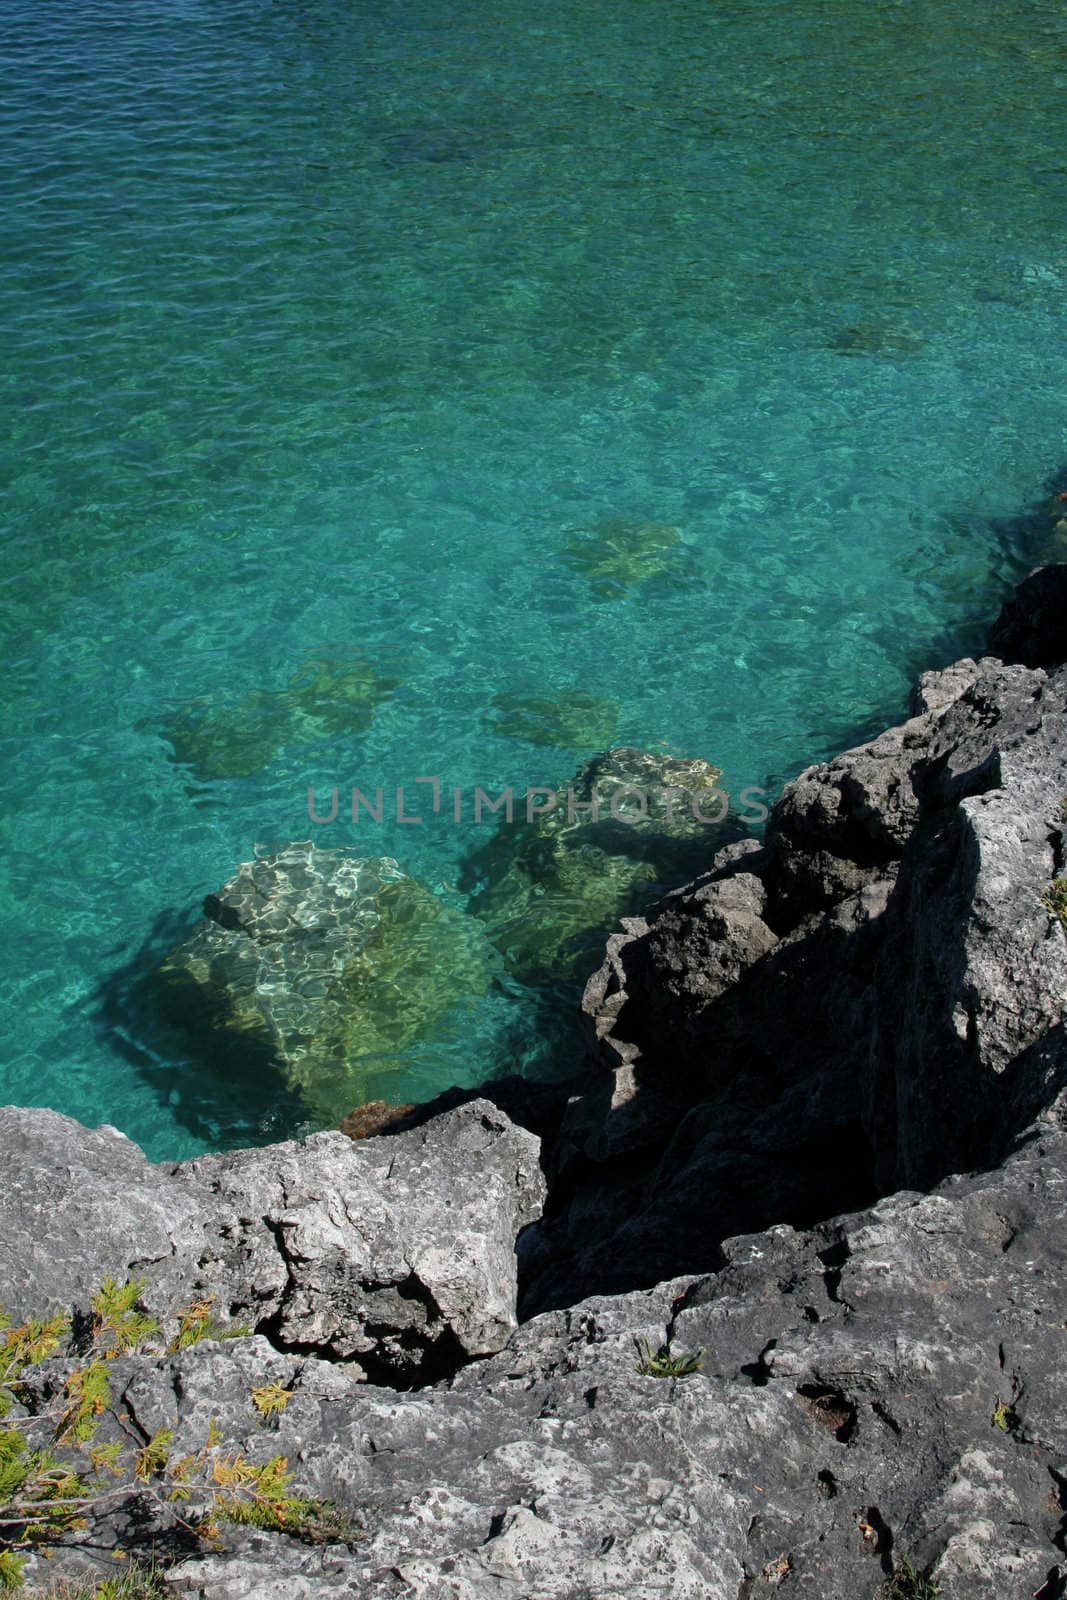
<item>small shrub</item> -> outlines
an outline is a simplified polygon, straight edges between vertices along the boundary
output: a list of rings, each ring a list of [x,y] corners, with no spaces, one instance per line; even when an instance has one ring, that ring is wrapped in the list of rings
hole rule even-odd
[[[1059,877],[1053,881],[1041,896],[1041,902],[1046,911],[1059,922],[1062,928],[1067,932],[1067,878]]]
[[[938,1585],[928,1576],[917,1569],[906,1557],[895,1566],[892,1579],[886,1591],[886,1600],[938,1600],[939,1590]]]
[[[276,1381],[269,1384],[251,1389],[251,1397],[255,1408],[264,1422],[284,1411],[292,1396],[292,1391]]]
[[[647,1339],[639,1339],[635,1342],[640,1360],[636,1370],[640,1375],[661,1378],[682,1378],[702,1370],[705,1353],[704,1349],[692,1354],[681,1353],[672,1354],[669,1341],[654,1351]]]
[[[1005,1402],[998,1397],[993,1410],[991,1419],[994,1425],[1004,1432],[1014,1432],[1018,1425],[1018,1416],[1014,1404],[1010,1402]]]
[[[131,1562],[121,1574],[113,1577],[79,1580],[57,1580],[43,1590],[27,1591],[20,1584],[11,1591],[16,1600],[165,1600],[173,1593],[159,1570]],[[4,1586],[0,1581],[0,1594]]]
[[[131,1279],[121,1286],[108,1276],[91,1300],[93,1315],[92,1327],[94,1343],[99,1344],[106,1358],[132,1349],[159,1334],[159,1325],[140,1308],[140,1296],[145,1286],[142,1279]]]
[[[264,1464],[256,1464],[238,1452],[213,1464],[212,1478],[218,1489],[214,1499],[213,1514],[215,1519],[286,1534],[310,1543],[323,1543],[352,1537],[352,1530],[332,1503],[291,1494],[287,1458],[279,1455]]]
[[[168,1345],[168,1353],[174,1354],[205,1340],[225,1340],[244,1336],[252,1331],[246,1325],[226,1324],[215,1320],[211,1312],[215,1298],[208,1296],[192,1302],[178,1312],[179,1329]]]

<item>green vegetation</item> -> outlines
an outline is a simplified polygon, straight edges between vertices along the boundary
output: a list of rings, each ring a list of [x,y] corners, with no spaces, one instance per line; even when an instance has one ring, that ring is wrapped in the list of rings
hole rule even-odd
[[[1067,877],[1059,877],[1053,881],[1041,896],[1041,902],[1048,913],[1058,921],[1063,929],[1067,933]]]
[[[99,1344],[105,1358],[133,1349],[159,1333],[159,1325],[139,1309],[139,1297],[143,1289],[143,1280],[129,1280],[121,1286],[108,1277],[92,1298],[94,1342]]]
[[[130,1418],[115,1408],[111,1371],[118,1357],[146,1346],[159,1349],[160,1327],[141,1305],[142,1280],[105,1281],[92,1297],[88,1347],[63,1313],[14,1325],[0,1313],[0,1592],[22,1595],[25,1557],[83,1530],[110,1508],[135,1500],[148,1501],[176,1516],[187,1533],[209,1545],[218,1538],[219,1524],[226,1521],[264,1528],[314,1543],[353,1537],[348,1521],[329,1503],[293,1493],[286,1456],[256,1462],[239,1452],[221,1453],[221,1434],[213,1422],[206,1442],[190,1455],[174,1456],[174,1427],[162,1427],[149,1437],[132,1429]],[[53,1600],[151,1600],[164,1591],[157,1573],[133,1565],[117,1577],[52,1586]],[[171,1354],[207,1338],[234,1337],[243,1331],[214,1322],[211,1298],[204,1297],[178,1312],[178,1331],[168,1348]],[[291,1394],[276,1382],[251,1391],[251,1406],[264,1421],[285,1409]],[[42,1362],[59,1358],[67,1370],[33,1375]]]
[[[161,1571],[131,1562],[116,1576],[80,1581],[59,1580],[42,1589],[26,1590],[17,1574],[10,1585],[4,1586],[4,1558],[0,1556],[0,1594],[9,1594],[16,1600],[164,1600],[173,1592],[167,1585]]]
[[[992,1413],[992,1421],[994,1425],[1004,1432],[1014,1432],[1018,1426],[1018,1416],[1013,1402],[1005,1402],[998,1397]]]
[[[937,1600],[939,1589],[937,1584],[905,1558],[900,1561],[895,1567],[892,1579],[886,1591],[886,1600]]]
[[[292,1392],[279,1382],[274,1382],[265,1386],[253,1388],[251,1394],[253,1404],[262,1419],[266,1421],[277,1415],[283,1413],[292,1396]]]
[[[702,1370],[705,1352],[704,1348],[693,1354],[682,1353],[672,1354],[669,1340],[654,1351],[648,1340],[638,1338],[635,1342],[640,1359],[637,1370],[640,1375],[658,1378],[682,1378]]]
[[[225,1340],[244,1336],[253,1331],[248,1326],[236,1324],[226,1324],[216,1321],[212,1315],[213,1297],[209,1296],[193,1302],[179,1313],[179,1330],[168,1346],[168,1352],[172,1354],[206,1340]]]

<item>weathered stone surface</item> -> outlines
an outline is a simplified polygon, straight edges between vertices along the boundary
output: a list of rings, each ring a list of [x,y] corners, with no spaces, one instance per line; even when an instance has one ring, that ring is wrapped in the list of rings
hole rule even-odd
[[[1067,940],[1041,899],[1066,858],[1062,798],[1067,791],[1067,669],[1032,670],[987,659],[926,676],[919,690],[920,715],[867,745],[801,775],[774,809],[763,849],[735,847],[719,855],[709,873],[615,935],[584,999],[604,1071],[570,1113],[569,1197],[526,1244],[532,1274],[530,1307],[633,1280],[643,1261],[650,1280],[695,1262],[709,1268],[723,1234],[762,1227],[778,1216],[812,1216],[831,1196],[830,1172],[840,1179],[837,1204],[852,1205],[898,1186],[927,1186],[949,1173],[997,1159],[1067,1079]],[[611,1164],[627,1159],[621,1183]]]
[[[242,865],[232,879],[204,902],[205,918],[190,939],[167,957],[159,974],[163,1007],[176,1022],[194,1032],[232,1038],[235,1048],[255,1048],[303,1098],[314,1123],[335,1123],[373,1086],[376,1072],[395,1066],[398,1057],[415,1042],[432,1036],[461,1002],[485,991],[490,980],[490,954],[477,922],[450,907],[405,874],[391,858],[359,858],[304,842]]]
[[[87,1301],[104,1276],[144,1276],[146,1308],[172,1330],[178,1308],[209,1294],[225,1317],[264,1332],[281,1348],[312,1349],[359,1365],[367,1374],[402,1384],[441,1375],[462,1362],[500,1348],[515,1325],[515,1236],[536,1215],[544,1191],[535,1138],[512,1126],[488,1101],[473,1101],[394,1139],[353,1142],[339,1133],[318,1134],[305,1141],[199,1159],[176,1167],[151,1167],[137,1149],[113,1130],[86,1131],[55,1113],[8,1108],[0,1113],[0,1141],[7,1157],[0,1201],[0,1303],[19,1316]]]
[[[766,1600],[790,1589],[826,1600],[876,1600],[896,1562],[931,1570],[941,1600],[996,1600],[1035,1593],[1064,1562],[1067,1275],[1067,1134],[1061,1114],[1046,1114],[1034,1140],[996,1173],[952,1180],[931,1196],[904,1193],[806,1232],[784,1227],[724,1243],[721,1271],[548,1313],[517,1329],[505,1350],[433,1388],[399,1394],[357,1382],[345,1370],[305,1355],[282,1355],[260,1337],[195,1347],[176,1356],[122,1358],[121,1403],[145,1433],[172,1426],[175,1455],[200,1449],[214,1420],[222,1453],[288,1457],[301,1492],[331,1499],[354,1520],[354,1540],[314,1550],[282,1535],[229,1528],[223,1553],[192,1554],[169,1573],[175,1592],[202,1600],[244,1600],[337,1594],[463,1600],[577,1600],[593,1596]],[[636,1338],[656,1347],[669,1338],[675,1351],[703,1352],[702,1370],[678,1381],[640,1375]],[[257,1423],[250,1390],[280,1381],[293,1395],[269,1429]],[[998,1405],[1009,1407],[1007,1428],[996,1424]]]

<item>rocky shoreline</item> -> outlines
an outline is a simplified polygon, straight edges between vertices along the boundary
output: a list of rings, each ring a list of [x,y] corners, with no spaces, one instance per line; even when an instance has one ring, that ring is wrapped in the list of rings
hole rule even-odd
[[[341,1133],[155,1168],[114,1129],[87,1130],[51,1111],[1,1110],[0,1303],[17,1318],[77,1308],[69,1344],[33,1366],[14,1408],[31,1435],[84,1357],[85,1313],[102,1278],[141,1280],[139,1304],[156,1329],[114,1355],[100,1439],[167,1437],[169,1459],[199,1459],[208,1436],[227,1461],[286,1459],[300,1492],[336,1506],[344,1531],[314,1544],[281,1527],[222,1524],[214,1548],[189,1539],[189,1514],[158,1490],[112,1499],[46,1560],[30,1557],[27,1582],[111,1563],[111,1550],[155,1551],[175,1593],[207,1600],[296,1600],[336,1594],[467,1600],[602,1600],[605,1596],[941,1600],[1067,1596],[1067,936],[1049,901],[1067,861],[1067,568],[1046,568],[1023,583],[992,633],[989,656],[922,677],[909,721],[793,781],[774,810],[765,840],[728,843],[699,878],[615,932],[584,996],[594,1065],[571,1086],[490,1085],[395,1118],[368,1116],[354,1142]],[[233,1336],[182,1343],[183,1307],[210,1303]],[[249,1397],[272,1384],[287,1397],[265,1415]]]

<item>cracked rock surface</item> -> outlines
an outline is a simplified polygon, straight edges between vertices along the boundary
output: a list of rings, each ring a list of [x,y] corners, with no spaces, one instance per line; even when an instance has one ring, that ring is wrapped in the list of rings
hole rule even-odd
[[[176,1592],[211,1600],[278,1600],[336,1594],[464,1600],[682,1595],[701,1600],[767,1600],[775,1594],[873,1600],[900,1558],[934,1571],[942,1600],[991,1600],[1034,1594],[1063,1561],[1067,1476],[1063,1421],[1067,1418],[1067,1126],[1055,1111],[999,1172],[952,1180],[928,1196],[907,1192],[802,1233],[783,1226],[725,1243],[721,1271],[543,1314],[517,1330],[503,1351],[430,1388],[399,1393],[357,1381],[348,1370],[314,1357],[281,1353],[260,1336],[195,1347],[175,1356],[121,1358],[121,1399],[145,1433],[174,1426],[176,1453],[198,1449],[213,1421],[227,1447],[263,1461],[280,1452],[295,1466],[301,1490],[331,1499],[352,1515],[359,1536],[321,1550],[254,1529],[226,1529],[224,1550],[183,1559],[169,1574]],[[676,1351],[704,1352],[702,1370],[680,1380],[640,1375],[636,1338],[655,1348],[669,1336]],[[256,1418],[251,1387],[277,1381],[293,1392],[283,1414],[267,1427]],[[1010,1407],[1007,1428],[994,1420],[1000,1404]]]
[[[440,1376],[462,1362],[500,1349],[515,1326],[515,1235],[538,1211],[544,1188],[535,1138],[514,1126],[487,1101],[473,1101],[394,1139],[354,1143],[339,1133],[320,1133],[306,1140],[153,1168],[135,1146],[111,1129],[86,1130],[56,1113],[6,1108],[0,1112],[0,1143],[6,1155],[0,1192],[0,1301],[17,1316],[87,1301],[104,1276],[145,1278],[145,1307],[167,1325],[183,1305],[211,1295],[220,1313],[269,1336],[273,1344],[355,1363],[369,1377],[407,1384]]]
[[[899,1188],[927,1188],[953,1172],[995,1163],[1067,1082],[1067,938],[1042,899],[1067,858],[1067,668],[1032,668],[985,658],[924,676],[910,721],[800,776],[783,791],[762,844],[749,840],[721,851],[707,873],[613,936],[584,997],[600,1071],[571,1106],[557,1154],[559,1173],[545,1221],[527,1240],[527,1311],[717,1263],[720,1239],[783,1219],[806,1222]]]

